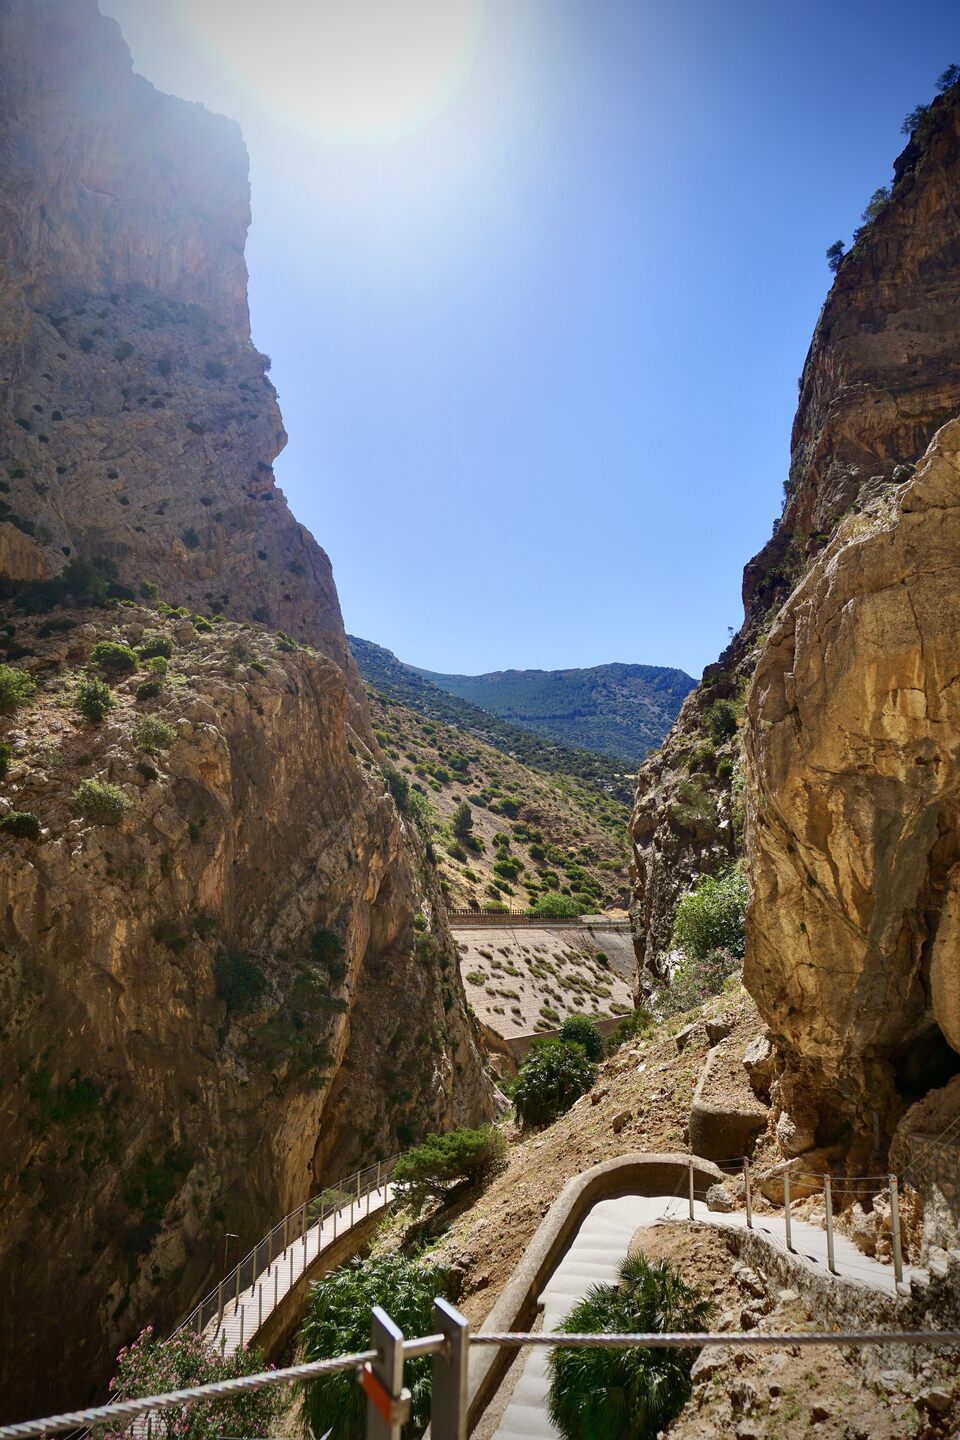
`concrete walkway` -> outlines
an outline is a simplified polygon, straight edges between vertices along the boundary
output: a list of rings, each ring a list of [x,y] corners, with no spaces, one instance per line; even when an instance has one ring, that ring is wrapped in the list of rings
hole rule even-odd
[[[638,1229],[666,1221],[689,1220],[688,1200],[664,1195],[660,1196],[630,1196],[599,1201],[586,1216],[564,1258],[560,1261],[538,1299],[543,1307],[543,1331],[556,1331],[569,1310],[595,1285],[615,1283],[633,1235]],[[526,1440],[560,1436],[548,1416],[549,1365],[547,1348],[530,1349],[495,1435],[495,1440]],[[863,1255],[845,1236],[835,1235],[835,1262],[839,1275],[837,1281],[896,1295],[893,1269]],[[828,1274],[826,1231],[794,1218],[791,1231],[795,1262],[821,1273]],[[787,1254],[783,1216],[754,1215],[753,1229],[773,1247]],[[722,1214],[709,1211],[705,1203],[697,1201],[694,1208],[695,1220],[721,1228],[746,1228],[745,1212]],[[904,1282],[909,1283],[910,1267],[904,1267]]]
[[[394,1186],[389,1183],[384,1187],[370,1191],[358,1205],[348,1205],[325,1216],[322,1224],[312,1225],[256,1277],[251,1286],[228,1298],[225,1304],[222,1326],[217,1315],[209,1322],[204,1332],[204,1339],[230,1354],[241,1346],[253,1343],[261,1326],[284,1301],[308,1269],[314,1265],[320,1254],[350,1229],[353,1224],[382,1209],[392,1200],[395,1192]]]

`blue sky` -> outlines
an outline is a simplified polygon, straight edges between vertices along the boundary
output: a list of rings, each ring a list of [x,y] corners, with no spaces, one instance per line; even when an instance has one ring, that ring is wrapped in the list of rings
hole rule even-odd
[[[801,6],[765,0],[319,0],[100,0],[121,23],[137,68],[156,85],[238,118],[250,149],[254,220],[247,251],[254,341],[270,355],[290,440],[275,469],[293,509],[331,555],[347,628],[426,668],[469,673],[515,666],[552,668],[622,661],[677,665],[698,676],[741,620],[740,569],[767,537],[780,507],[799,372],[829,280],[824,248],[851,233],[873,189],[889,182],[904,113],[933,94],[937,74],[960,55],[960,12],[945,0],[809,0]],[[378,26],[382,6],[407,20],[402,34]],[[360,33],[342,34],[348,10]]]

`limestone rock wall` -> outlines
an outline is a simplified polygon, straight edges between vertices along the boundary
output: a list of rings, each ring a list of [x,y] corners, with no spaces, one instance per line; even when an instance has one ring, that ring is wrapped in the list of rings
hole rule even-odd
[[[30,811],[44,828],[39,843],[0,832],[0,1415],[11,1421],[102,1395],[118,1345],[148,1322],[164,1330],[215,1280],[226,1230],[248,1245],[282,1213],[360,1162],[393,1153],[428,1129],[481,1120],[491,1114],[491,1086],[480,1065],[436,879],[415,824],[390,799],[325,553],[290,514],[270,468],[286,437],[265,360],[250,344],[243,249],[250,214],[246,154],[236,125],[159,92],[135,74],[117,27],[89,0],[0,0],[0,571],[4,657],[36,673],[37,695],[0,727],[13,761],[0,780],[0,813]],[[52,577],[72,558],[109,558],[129,591],[230,619],[211,628],[129,605],[25,617],[16,583]],[[117,704],[99,727],[75,714],[74,693],[96,638],[133,642],[152,627],[174,640],[170,673],[152,699],[135,694],[143,672],[114,686]],[[70,796],[83,778],[120,784],[131,806],[120,826],[90,824]],[[152,711],[175,729],[174,744],[139,749],[139,721]],[[276,640],[279,627],[312,648]]]
[[[237,124],[156,90],[134,71],[116,22],[100,16],[94,0],[3,0],[0,4],[0,474],[0,557],[14,548],[15,574],[56,573],[71,555],[110,557],[127,583],[150,579],[170,603],[264,621],[321,647],[349,673],[356,694],[361,690],[346,643],[328,557],[288,509],[271,467],[286,438],[266,359],[250,343],[243,251],[251,215],[246,150]]]
[[[743,694],[779,608],[848,514],[880,497],[916,464],[939,427],[960,412],[960,235],[955,198],[960,184],[960,87],[955,86],[936,101],[895,164],[891,197],[875,220],[864,226],[841,264],[820,315],[802,372],[784,509],[771,540],[744,569],[744,625],[689,698],[664,746],[640,771],[631,826],[634,848],[634,916],[642,984],[661,970],[678,897],[700,872],[715,870],[743,846],[724,824],[732,815],[725,782],[707,769],[695,777],[707,797],[696,824],[679,831],[668,822],[680,787],[688,783],[691,753],[709,737],[704,713],[715,698]]]
[[[752,886],[745,979],[787,1060],[774,1100],[782,1111],[780,1131],[802,1134],[809,1143],[876,1135],[884,1147],[908,1098],[918,1098],[960,1069],[960,689],[960,420],[940,430],[913,478],[846,521],[780,612],[759,660],[750,696],[746,739],[748,815],[747,852]]]
[[[18,622],[18,636],[40,688],[4,730],[14,751],[0,806],[37,814],[44,831],[39,844],[0,833],[0,1263],[5,1302],[0,1309],[0,1389],[3,1419],[78,1403],[102,1391],[116,1349],[145,1323],[167,1328],[215,1281],[225,1231],[239,1232],[244,1250],[283,1213],[361,1162],[390,1155],[427,1130],[490,1116],[490,1088],[478,1060],[443,905],[414,823],[397,812],[376,759],[350,723],[350,700],[341,670],[325,656],[279,651],[272,633],[227,623],[210,634],[135,608],[57,614],[75,628],[40,637],[44,622]],[[164,692],[148,702],[135,697],[142,673],[114,685],[115,707],[100,727],[83,722],[70,705],[97,638],[139,643],[145,630],[167,633],[175,645]],[[131,807],[119,827],[86,821],[70,798],[78,780],[93,777],[123,787]],[[148,713],[170,724],[177,738],[156,751],[138,749],[138,725]]]

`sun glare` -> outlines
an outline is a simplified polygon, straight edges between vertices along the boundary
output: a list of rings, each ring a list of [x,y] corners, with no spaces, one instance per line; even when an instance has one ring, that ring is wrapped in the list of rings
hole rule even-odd
[[[400,137],[435,117],[454,93],[471,64],[485,0],[274,0],[176,0],[181,24],[219,66],[231,73],[257,103],[280,119],[327,140],[384,141]]]

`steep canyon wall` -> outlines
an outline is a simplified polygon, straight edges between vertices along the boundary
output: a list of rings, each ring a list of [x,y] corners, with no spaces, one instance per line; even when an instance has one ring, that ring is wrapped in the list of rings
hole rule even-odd
[[[0,1280],[0,1415],[9,1421],[102,1394],[117,1347],[148,1320],[163,1330],[212,1283],[227,1229],[249,1244],[281,1213],[359,1162],[392,1153],[426,1130],[488,1117],[492,1092],[478,1057],[439,891],[414,815],[391,795],[344,635],[328,557],[290,514],[270,468],[285,439],[275,393],[249,335],[243,246],[250,213],[246,155],[236,125],[157,91],[135,74],[118,30],[90,0],[0,0],[0,574],[5,584],[5,656],[34,677],[36,692],[2,720],[9,757],[0,788],[0,811],[36,815],[38,840],[0,830]],[[171,651],[168,674],[143,688],[148,665],[111,681],[114,706],[100,725],[78,715],[73,700],[99,640],[137,647],[158,634]],[[25,613],[18,583],[55,576],[72,560],[106,558],[137,602]],[[80,809],[73,790],[89,778],[119,787],[126,812],[107,825]],[[140,604],[143,584],[171,605],[227,617],[211,626]],[[160,742],[144,745],[145,716],[170,727]]]
[[[789,1153],[829,1139],[877,1134],[881,1156],[906,1104],[946,1081],[957,1066],[954,999],[958,963],[951,942],[955,815],[953,756],[960,737],[950,686],[960,665],[955,610],[957,538],[951,522],[957,493],[955,416],[960,413],[960,93],[956,85],[933,103],[896,162],[890,197],[844,257],[818,321],[802,373],[784,510],[770,543],[744,569],[744,627],[686,702],[671,737],[640,773],[632,824],[636,876],[635,915],[642,984],[662,970],[677,899],[701,871],[714,871],[745,851],[753,886],[745,977],[779,1043],[787,1067],[775,1099],[785,1112],[780,1137]],[[717,700],[743,712],[740,735],[718,732]]]

